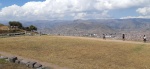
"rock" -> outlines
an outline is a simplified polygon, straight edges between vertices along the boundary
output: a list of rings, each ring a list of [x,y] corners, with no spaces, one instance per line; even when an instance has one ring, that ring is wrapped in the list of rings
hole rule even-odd
[[[15,62],[17,59],[17,57],[13,56],[15,57],[10,57],[9,60],[11,62],[15,63]]]
[[[5,61],[9,62],[9,59],[5,59]]]
[[[21,62],[18,60],[16,60],[15,63],[18,64]]]
[[[20,64],[20,62],[24,59],[19,59],[15,61],[16,64]]]
[[[42,65],[38,63],[37,62],[34,66],[34,68],[38,68],[42,67]]]
[[[8,59],[8,57],[4,56],[0,56],[0,59]]]
[[[25,60],[21,60],[20,63],[20,64],[27,65],[28,65],[29,61]]]
[[[28,65],[28,67],[33,68],[34,68],[34,65],[38,62],[29,62]]]

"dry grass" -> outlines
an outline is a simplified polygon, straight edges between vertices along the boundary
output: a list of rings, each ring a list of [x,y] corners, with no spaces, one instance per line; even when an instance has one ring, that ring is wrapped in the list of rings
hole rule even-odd
[[[0,30],[8,30],[10,28],[7,26],[0,26]]]
[[[97,39],[83,38],[68,37],[50,36],[25,36],[27,37],[22,37],[4,38],[0,38],[0,51],[8,52],[22,56],[47,62],[62,66],[67,67],[73,69],[150,69],[150,44],[132,42],[112,41],[106,41]]]

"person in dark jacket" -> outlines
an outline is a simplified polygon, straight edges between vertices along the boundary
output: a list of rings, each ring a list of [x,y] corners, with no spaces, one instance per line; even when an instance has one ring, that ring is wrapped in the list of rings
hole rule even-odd
[[[125,34],[122,35],[122,40],[125,41]]]
[[[105,34],[103,34],[103,39],[106,39]]]

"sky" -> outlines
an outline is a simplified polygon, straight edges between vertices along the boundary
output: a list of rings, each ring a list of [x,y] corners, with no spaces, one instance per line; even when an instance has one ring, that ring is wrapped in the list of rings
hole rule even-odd
[[[24,20],[28,21],[39,20],[67,20],[86,19],[119,19],[138,18],[150,18],[150,0],[0,0],[0,20],[14,20],[12,21],[19,20]]]

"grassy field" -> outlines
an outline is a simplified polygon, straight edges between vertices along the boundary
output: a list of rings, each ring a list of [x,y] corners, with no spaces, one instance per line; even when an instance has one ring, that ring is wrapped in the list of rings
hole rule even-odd
[[[18,54],[16,55],[23,56],[29,58],[35,59],[46,62],[52,63],[63,67],[67,67],[71,69],[150,69],[150,44],[148,43],[127,42],[122,41],[104,40],[92,38],[87,38],[73,37],[53,36],[25,36],[23,37],[18,37],[4,38],[0,38],[0,51],[8,52],[14,54]]]

